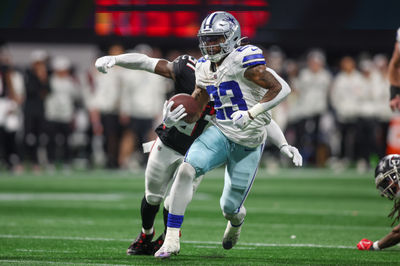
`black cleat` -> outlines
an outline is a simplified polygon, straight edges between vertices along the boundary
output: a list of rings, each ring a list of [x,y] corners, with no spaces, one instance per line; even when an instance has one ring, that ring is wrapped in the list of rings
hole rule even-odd
[[[155,233],[153,231],[153,233],[149,235],[143,234],[145,233],[140,232],[137,238],[131,244],[127,250],[127,255],[150,255],[154,254],[153,247],[153,245],[151,241],[153,238]]]
[[[165,233],[162,233],[155,241],[151,242],[151,243],[153,247],[153,254],[159,250],[163,244],[164,242],[165,237]]]

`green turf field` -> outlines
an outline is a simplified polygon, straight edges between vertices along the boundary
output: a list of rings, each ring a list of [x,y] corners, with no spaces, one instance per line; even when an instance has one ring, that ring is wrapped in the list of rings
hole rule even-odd
[[[177,265],[275,265],[283,264],[302,265],[391,265],[400,263],[400,249],[396,247],[378,252],[358,251],[355,246],[362,237],[376,240],[388,233],[390,229],[390,222],[386,217],[392,205],[390,201],[380,197],[374,187],[372,171],[362,176],[351,170],[338,174],[328,170],[296,169],[281,170],[273,175],[261,169],[246,203],[247,216],[238,245],[228,252],[222,248],[221,242],[226,223],[220,211],[219,202],[223,182],[221,169],[211,172],[205,178],[186,213],[182,231],[180,254],[168,260],[158,260],[152,257],[140,256],[127,256],[125,252],[132,239],[136,237],[141,225],[139,211],[144,183],[143,173],[111,172],[103,171],[77,172],[67,175],[34,175],[8,176],[4,173],[0,175],[0,265],[150,265],[154,264]],[[159,213],[156,224],[156,235],[162,231],[162,217]]]

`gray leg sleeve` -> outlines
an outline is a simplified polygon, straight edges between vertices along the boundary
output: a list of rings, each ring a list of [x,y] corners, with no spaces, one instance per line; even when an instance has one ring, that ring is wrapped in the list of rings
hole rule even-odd
[[[185,162],[181,164],[178,170],[176,178],[172,186],[170,194],[170,200],[169,213],[176,215],[184,215],[187,206],[191,200],[193,195],[193,182],[196,175],[195,169],[188,163]]]

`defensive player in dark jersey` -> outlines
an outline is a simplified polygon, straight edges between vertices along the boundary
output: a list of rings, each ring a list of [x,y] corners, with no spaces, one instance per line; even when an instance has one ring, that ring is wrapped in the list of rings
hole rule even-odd
[[[163,123],[156,128],[156,132],[158,136],[157,140],[150,144],[144,144],[144,150],[151,150],[147,164],[145,174],[145,195],[142,200],[141,207],[142,229],[135,241],[131,244],[127,251],[127,255],[151,255],[162,245],[164,237],[164,232],[159,236],[156,241],[151,242],[155,234],[153,224],[160,205],[166,194],[168,186],[174,176],[175,171],[182,161],[186,152],[195,139],[200,135],[208,123],[207,116],[212,115],[214,110],[211,105],[207,105],[201,117],[196,123],[190,124],[181,123],[175,124],[180,119],[185,111],[184,107],[181,105],[171,111],[172,103],[167,104],[167,101],[164,105],[163,116]],[[174,93],[184,93],[191,94],[194,88],[195,77],[194,72],[196,61],[194,57],[187,55],[180,56],[172,62],[162,59],[151,58],[143,54],[134,53],[115,56],[107,56],[97,59],[95,65],[100,72],[106,73],[108,68],[116,65],[131,69],[148,71],[174,80],[175,89]],[[164,202],[164,217],[165,224],[168,214],[168,201]]]
[[[172,102],[165,102],[163,113],[163,123],[156,128],[158,138],[152,145],[144,144],[144,150],[151,149],[145,173],[145,195],[142,200],[141,207],[142,229],[135,241],[128,247],[127,255],[151,255],[159,249],[164,241],[168,212],[169,201],[167,196],[164,201],[164,231],[155,241],[151,242],[155,234],[153,224],[160,205],[167,193],[168,186],[173,179],[176,170],[183,160],[186,152],[194,141],[203,131],[208,126],[208,118],[215,113],[211,102],[207,105],[198,121],[192,124],[185,124],[181,119],[185,112],[184,106],[179,106],[171,111]],[[139,53],[132,53],[115,56],[107,56],[97,59],[95,65],[100,72],[106,73],[108,68],[116,65],[131,69],[148,71],[174,80],[175,93],[192,93],[195,86],[195,69],[196,59],[188,55],[180,56],[172,62],[162,59],[155,59]],[[292,159],[294,164],[298,165],[302,163],[302,159],[296,148],[288,145],[279,126],[273,121],[267,129],[269,135],[268,139],[280,149],[281,153]],[[199,177],[193,185],[193,190],[195,190],[203,177]]]
[[[392,225],[400,221],[400,187],[399,183],[400,175],[400,155],[396,154],[389,154],[382,158],[376,167],[375,172],[375,181],[376,187],[380,192],[381,196],[385,197],[393,201],[394,204],[392,209],[388,216],[390,218],[394,218]],[[400,243],[400,224],[398,224],[385,236],[379,240],[374,241],[364,238],[357,244],[357,248],[360,250],[376,251],[388,248]]]

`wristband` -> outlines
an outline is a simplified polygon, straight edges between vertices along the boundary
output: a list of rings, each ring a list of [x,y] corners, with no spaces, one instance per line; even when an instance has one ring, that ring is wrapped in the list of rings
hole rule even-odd
[[[250,109],[248,111],[250,118],[253,119],[260,114],[266,111],[267,111],[264,106],[260,103],[258,103],[255,105]]]
[[[286,143],[282,144],[279,148],[280,151],[284,146],[288,146],[288,143]]]
[[[390,88],[390,98],[391,100],[395,98],[397,96],[395,95],[400,95],[400,87],[398,86],[391,85]]]
[[[379,245],[378,247],[378,242],[380,241],[375,241],[372,246],[374,251],[375,249],[376,251],[380,250]]]

